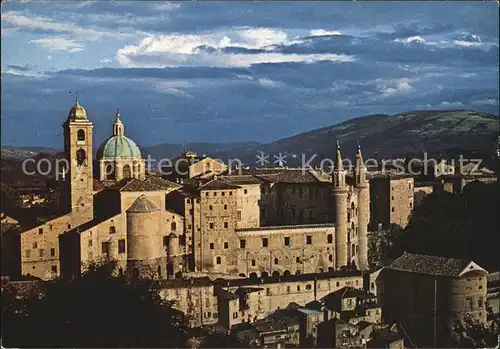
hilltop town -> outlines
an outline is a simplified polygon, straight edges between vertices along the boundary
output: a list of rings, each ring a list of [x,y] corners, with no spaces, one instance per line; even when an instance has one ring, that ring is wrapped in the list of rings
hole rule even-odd
[[[406,228],[415,209],[434,193],[460,193],[472,183],[496,186],[497,176],[493,170],[469,163],[457,169],[456,165],[442,158],[426,168],[425,175],[415,175],[390,166],[382,169],[368,168],[361,144],[349,151],[357,154],[352,166],[345,165],[341,143],[333,150],[331,171],[312,166],[305,168],[231,166],[209,156],[186,152],[171,160],[168,166],[150,171],[138,145],[126,135],[126,124],[118,110],[109,137],[97,148],[93,143],[93,122],[78,99],[64,120],[64,152],[67,163],[50,187],[8,187],[11,202],[2,203],[2,290],[8,286],[25,289],[56,280],[78,279],[94,263],[115,262],[114,274],[128,278],[153,280],[159,289],[159,295],[184,315],[189,328],[199,330],[199,338],[223,334],[232,347],[358,347],[391,348],[451,346],[470,342],[474,345],[488,344],[498,331],[498,276],[477,260],[406,252],[392,258],[384,253],[392,233]],[[469,335],[470,328],[482,328],[487,335]],[[50,215],[42,214],[44,206],[50,208]]]

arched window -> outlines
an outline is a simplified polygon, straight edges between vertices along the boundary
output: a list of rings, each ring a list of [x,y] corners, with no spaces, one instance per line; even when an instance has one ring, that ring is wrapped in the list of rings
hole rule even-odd
[[[279,277],[280,276],[280,272],[278,271],[274,271],[272,274],[273,277]]]
[[[350,255],[354,256],[356,253],[355,249],[355,245],[353,243],[352,248],[352,254]]]
[[[84,150],[83,149],[79,149],[76,153],[76,155],[77,165],[80,166],[84,165],[84,164],[86,160],[86,154]]]
[[[171,225],[171,230],[174,231],[176,230],[176,222],[172,222]]]
[[[465,300],[465,311],[471,311],[472,309],[472,299],[471,297],[467,297]]]
[[[275,258],[274,260],[274,264],[278,264],[279,260],[278,262],[278,258]]]
[[[105,179],[106,178],[108,180],[115,180],[115,171],[114,164],[108,164],[105,169],[106,173]]]
[[[131,178],[132,176],[130,165],[125,165],[123,168],[123,178]]]
[[[220,265],[221,263],[221,257],[219,256],[217,257],[216,258],[216,264]]]
[[[79,129],[77,132],[77,141],[85,141],[85,131],[83,129]]]

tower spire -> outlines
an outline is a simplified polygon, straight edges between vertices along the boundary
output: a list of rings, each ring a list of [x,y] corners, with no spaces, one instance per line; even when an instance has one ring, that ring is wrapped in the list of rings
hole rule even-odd
[[[357,159],[356,168],[359,168],[364,167],[364,162],[362,153],[361,148],[359,141],[357,143],[358,147],[357,152]]]
[[[79,96],[78,91],[75,91],[76,106],[77,105],[79,105]]]
[[[342,158],[340,150],[340,144],[338,140],[336,143],[336,150],[337,148],[336,156],[336,160],[334,165],[334,169],[337,170],[342,171],[343,169]]]

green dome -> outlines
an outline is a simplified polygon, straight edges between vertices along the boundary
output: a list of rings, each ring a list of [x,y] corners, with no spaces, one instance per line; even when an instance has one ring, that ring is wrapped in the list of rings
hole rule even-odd
[[[120,135],[113,135],[102,143],[97,152],[97,159],[100,160],[104,158],[141,158],[141,152],[139,148],[134,141],[127,137]]]

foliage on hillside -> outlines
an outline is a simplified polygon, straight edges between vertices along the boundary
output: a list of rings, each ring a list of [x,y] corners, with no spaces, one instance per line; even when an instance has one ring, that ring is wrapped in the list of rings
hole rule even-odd
[[[490,271],[500,270],[500,262],[498,258],[498,251],[500,244],[500,235],[498,231],[500,224],[500,183],[490,184],[475,182],[466,186],[461,194],[453,194],[441,191],[435,192],[424,199],[421,205],[416,207],[406,228],[396,235],[394,246],[389,253],[391,257],[396,257],[405,251],[409,252],[453,257],[472,260]]]
[[[44,284],[44,289],[42,293],[19,294],[15,287],[7,287],[2,290],[2,344],[7,347],[114,347],[121,348],[184,347],[187,339],[185,323],[182,313],[173,309],[160,297],[157,286],[150,280],[129,280],[124,276],[115,276],[116,263],[111,262],[91,265],[81,277],[70,280],[61,279]]]

